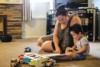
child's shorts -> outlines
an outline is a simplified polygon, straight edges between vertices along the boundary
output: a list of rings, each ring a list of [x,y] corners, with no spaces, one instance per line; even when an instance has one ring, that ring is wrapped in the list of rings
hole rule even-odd
[[[77,60],[82,60],[86,59],[86,55],[79,54],[75,54],[77,55],[72,59]]]

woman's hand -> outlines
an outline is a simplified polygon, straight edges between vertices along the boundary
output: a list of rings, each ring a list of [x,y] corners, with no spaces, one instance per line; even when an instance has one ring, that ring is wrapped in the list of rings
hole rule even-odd
[[[57,49],[52,52],[56,53],[61,53],[61,49],[58,47],[59,48],[55,48]]]

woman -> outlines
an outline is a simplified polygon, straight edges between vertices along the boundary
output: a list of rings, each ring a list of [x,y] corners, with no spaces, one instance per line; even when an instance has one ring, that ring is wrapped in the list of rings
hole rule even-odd
[[[77,23],[78,24],[82,25],[81,24],[81,21],[79,17],[75,15],[73,16],[69,16],[65,8],[67,8],[63,5],[61,6],[57,9],[56,15],[56,19],[57,19],[53,34],[53,38],[51,35],[49,38],[43,37],[45,38],[39,38],[38,40],[38,44],[40,44],[41,48],[45,51],[52,51],[56,53],[65,53],[66,48],[69,47],[73,46],[73,42],[76,42],[74,41],[76,40],[73,41],[73,40],[69,32],[70,25],[71,26],[72,26]]]

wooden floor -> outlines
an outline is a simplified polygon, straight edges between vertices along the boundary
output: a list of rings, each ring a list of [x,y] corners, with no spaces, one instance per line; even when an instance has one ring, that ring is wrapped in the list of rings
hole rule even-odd
[[[14,40],[11,42],[0,42],[0,67],[10,67],[10,60],[13,58],[17,58],[18,56],[19,55],[24,53],[24,51],[25,47],[29,47],[32,48],[32,52],[35,53],[41,54],[45,54],[47,52],[42,51],[40,47],[38,45],[37,47],[36,39],[22,39],[18,40]],[[100,42],[98,42],[94,43],[90,42],[90,55],[92,56],[87,56],[89,57],[85,60],[79,61],[61,61],[57,63],[55,67],[100,67]],[[23,67],[27,67],[29,66],[25,66]]]

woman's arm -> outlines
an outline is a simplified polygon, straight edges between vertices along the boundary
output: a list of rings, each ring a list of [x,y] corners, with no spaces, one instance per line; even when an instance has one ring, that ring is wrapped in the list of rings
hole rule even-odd
[[[57,31],[58,27],[58,23],[57,21],[54,29],[53,37],[53,41],[55,46],[55,51],[53,52],[60,53],[60,47],[59,46],[57,34],[58,34]]]

